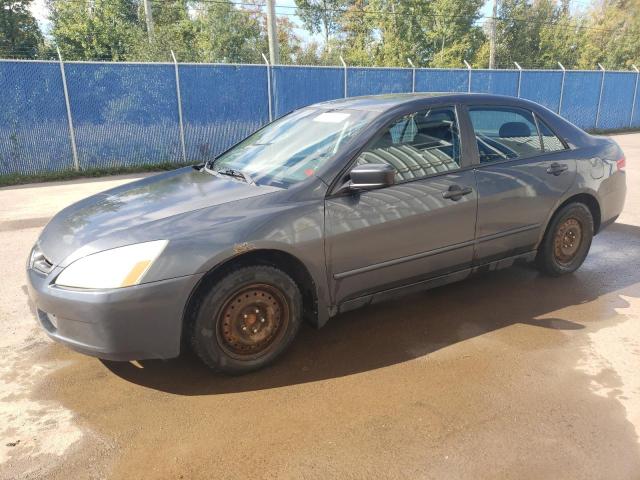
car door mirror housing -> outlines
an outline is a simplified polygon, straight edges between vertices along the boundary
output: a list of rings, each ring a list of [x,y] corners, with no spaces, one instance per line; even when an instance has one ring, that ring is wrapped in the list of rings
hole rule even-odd
[[[354,190],[367,190],[387,187],[394,184],[396,171],[390,164],[375,164],[371,164],[359,165],[353,168],[350,172],[350,176],[349,189]]]

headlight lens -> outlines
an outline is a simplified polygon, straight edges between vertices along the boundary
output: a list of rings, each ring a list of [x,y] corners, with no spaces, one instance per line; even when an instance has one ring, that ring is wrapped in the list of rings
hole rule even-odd
[[[65,268],[55,281],[56,285],[69,287],[95,289],[107,289],[131,286],[139,284],[153,263],[162,252],[168,243],[167,239],[124,246],[100,252],[83,257],[75,261]]]

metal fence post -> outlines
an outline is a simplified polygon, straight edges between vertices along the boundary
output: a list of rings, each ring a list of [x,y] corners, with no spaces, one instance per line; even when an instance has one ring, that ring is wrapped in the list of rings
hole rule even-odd
[[[562,69],[562,73],[561,86],[559,102],[557,114],[561,115],[561,111],[563,99],[564,86],[565,84],[566,70],[564,66],[559,62],[557,62],[561,69]]]
[[[407,58],[408,63],[409,63],[412,68],[412,93],[415,93],[415,88],[416,72],[416,68],[411,59],[409,58]]]
[[[605,68],[599,63],[598,62],[598,66],[602,71],[602,76],[599,95],[597,110],[596,117],[595,126],[596,130],[598,127],[600,115],[601,105],[602,98],[605,78]]]
[[[271,66],[266,56],[262,53],[262,57],[267,67],[267,86],[268,100],[269,118],[269,122],[273,121],[272,102],[272,96],[271,73]]]
[[[56,46],[58,55],[60,67],[63,86],[63,90],[65,101],[69,132],[70,130],[70,140],[75,171],[80,171],[74,128],[67,85],[64,63],[59,48]]]
[[[519,73],[518,82],[517,93],[517,97],[520,98],[521,90],[521,85],[522,69],[520,65],[516,62],[514,61],[515,66],[518,68]]]
[[[463,61],[468,70],[468,93],[472,92],[471,91],[471,76],[472,68],[470,64],[466,60],[463,60]]]
[[[629,127],[631,127],[633,122],[633,118],[635,110],[635,106],[637,97],[638,81],[639,76],[640,78],[640,71],[636,65],[632,65],[632,66],[636,72],[636,79],[633,98],[632,104],[631,115],[629,123]]]
[[[180,135],[181,145],[183,162],[187,162],[186,155],[186,149],[184,131],[183,117],[180,84],[179,69],[177,60],[173,51],[171,49],[171,54],[173,59],[175,71],[176,91],[177,96],[178,112]]]
[[[347,73],[347,65],[342,56],[339,57],[343,65],[344,71],[344,98],[347,98],[348,94]]]

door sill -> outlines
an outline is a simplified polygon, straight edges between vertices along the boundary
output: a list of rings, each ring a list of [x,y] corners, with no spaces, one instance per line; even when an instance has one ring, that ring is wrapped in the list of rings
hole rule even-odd
[[[527,263],[533,261],[537,253],[537,249],[467,268],[443,275],[431,278],[394,288],[383,290],[370,294],[351,299],[331,308],[331,316],[349,311],[372,304],[389,300],[412,293],[427,290],[462,280],[476,274],[507,268],[517,263]]]

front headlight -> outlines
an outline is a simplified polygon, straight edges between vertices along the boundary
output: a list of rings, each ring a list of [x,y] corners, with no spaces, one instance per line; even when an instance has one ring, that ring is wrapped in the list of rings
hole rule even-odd
[[[100,252],[83,257],[75,261],[65,268],[55,281],[55,285],[70,287],[94,289],[107,289],[125,287],[139,284],[146,273],[167,245],[168,240],[159,240],[120,247]]]

